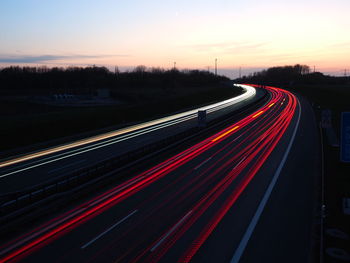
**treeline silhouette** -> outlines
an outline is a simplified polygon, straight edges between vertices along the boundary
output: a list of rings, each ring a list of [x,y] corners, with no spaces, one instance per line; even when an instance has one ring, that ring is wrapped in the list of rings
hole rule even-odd
[[[338,111],[350,110],[349,100],[350,96],[350,78],[346,76],[341,77],[329,76],[319,72],[311,72],[308,66],[298,64],[293,66],[274,67],[258,72],[249,75],[239,79],[236,79],[235,82],[240,83],[249,83],[261,85],[269,85],[284,88],[301,94],[316,105],[324,109],[330,109]]]
[[[235,80],[236,82],[243,83],[243,82],[248,83],[268,85],[288,86],[301,85],[299,84],[310,85],[316,84],[329,85],[341,85],[349,83],[349,78],[344,76],[345,77],[337,77],[324,75],[323,73],[317,72],[311,72],[310,67],[306,65],[295,64],[297,65],[291,66],[272,67],[265,70],[263,70]]]
[[[217,76],[207,71],[193,70],[186,70],[180,71],[176,69],[167,70],[160,68],[148,68],[142,65],[136,67],[132,70],[124,72],[120,72],[117,67],[114,73],[104,67],[99,67],[95,66],[89,67],[71,67],[65,68],[55,67],[51,68],[43,67],[25,67],[13,66],[4,68],[0,70],[0,89],[15,90],[38,89],[55,92],[58,90],[63,90],[70,93],[79,93],[93,90],[97,88],[123,89],[127,89],[135,87],[141,88],[142,87],[162,88],[164,89],[176,87],[177,85],[184,86],[197,86],[213,84],[228,80],[225,76]]]

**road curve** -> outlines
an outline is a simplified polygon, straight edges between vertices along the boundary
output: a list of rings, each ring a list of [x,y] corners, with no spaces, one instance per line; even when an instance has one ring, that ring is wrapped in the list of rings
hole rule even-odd
[[[254,228],[272,192],[294,140],[299,126],[301,108],[297,98],[289,92],[273,87],[265,87],[272,97],[268,103],[256,111],[221,131],[161,163],[133,177],[102,194],[12,240],[0,247],[0,262],[14,261],[39,262],[239,262],[247,244],[242,245],[252,224]],[[225,233],[235,233],[228,239]]]
[[[19,191],[32,186],[44,183],[73,171],[96,164],[103,161],[126,153],[135,150],[139,147],[147,145],[158,140],[196,126],[197,114],[198,110],[206,110],[208,114],[208,118],[214,118],[222,114],[226,114],[231,110],[254,98],[256,93],[255,88],[243,85],[244,93],[240,95],[227,100],[196,109],[143,123],[78,141],[13,158],[0,162],[0,192],[3,193]]]
[[[195,118],[198,111],[201,110],[207,110],[209,113],[231,105],[245,100],[255,95],[256,93],[255,89],[252,87],[244,85],[238,85],[244,88],[245,92],[240,95],[230,99],[196,109],[162,118],[132,126],[115,131],[106,133],[63,145],[39,151],[11,159],[0,162],[0,168],[8,166],[30,160],[41,157],[71,149],[93,143],[99,142],[103,140],[126,134],[132,132],[151,127],[156,125],[163,124],[176,120],[177,121],[173,123],[177,123],[183,121],[182,118]]]

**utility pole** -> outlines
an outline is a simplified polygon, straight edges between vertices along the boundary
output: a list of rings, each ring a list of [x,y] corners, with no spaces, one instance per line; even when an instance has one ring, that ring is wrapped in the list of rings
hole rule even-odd
[[[216,57],[215,62],[215,75],[217,75],[217,61],[218,59]]]
[[[347,69],[345,69],[344,72],[344,76],[347,77]]]

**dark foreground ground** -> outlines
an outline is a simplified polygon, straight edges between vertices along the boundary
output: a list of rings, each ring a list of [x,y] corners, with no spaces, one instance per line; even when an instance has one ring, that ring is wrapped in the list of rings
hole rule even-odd
[[[324,210],[323,217],[324,221],[323,252],[323,258],[324,262],[346,262],[350,261],[350,215],[344,214],[343,207],[343,198],[350,198],[350,164],[340,162],[340,147],[331,144],[340,142],[341,119],[341,112],[350,112],[350,85],[313,85],[309,86],[301,87],[302,93],[312,102],[319,122],[322,122],[322,111],[327,109],[332,111],[332,129],[335,134],[335,138],[330,141],[324,128],[321,132],[323,148],[323,174],[324,172],[323,187]]]
[[[339,148],[330,146],[324,137],[324,170],[325,174],[324,178],[325,186],[325,223],[324,227],[325,233],[324,245],[325,251],[325,262],[348,262],[350,259],[350,215],[344,214],[343,207],[343,198],[350,198],[350,163],[342,163],[338,160],[340,156],[339,152]]]

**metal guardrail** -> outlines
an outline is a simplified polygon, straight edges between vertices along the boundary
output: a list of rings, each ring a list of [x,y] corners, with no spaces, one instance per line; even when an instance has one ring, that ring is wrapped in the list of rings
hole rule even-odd
[[[140,158],[154,151],[170,144],[185,137],[195,134],[199,128],[193,128],[184,132],[183,132],[146,146],[131,152],[101,162],[95,165],[78,170],[57,179],[47,182],[43,185],[34,186],[27,190],[11,193],[1,197],[3,202],[0,206],[0,216],[34,202],[40,200],[57,193],[66,191],[85,183],[93,179],[109,172],[114,169],[123,167],[127,164]]]
[[[143,159],[149,158],[161,151],[164,151],[185,141],[209,132],[224,124],[228,119],[237,118],[237,110],[242,114],[254,107],[251,105],[247,105],[230,113],[231,117],[223,116],[208,123],[209,125],[205,128],[195,127],[157,142],[143,147],[134,151],[101,162],[96,165],[78,170],[69,174],[48,182],[44,184],[35,186],[25,190],[8,194],[0,197],[2,203],[0,206],[0,221],[3,221],[9,215],[34,204],[37,202],[42,201],[57,194],[64,193],[88,183],[94,180],[101,180],[105,178],[105,175],[112,176],[117,172],[124,169],[129,165]],[[256,106],[264,102],[269,97],[266,94],[258,100],[253,104]]]

